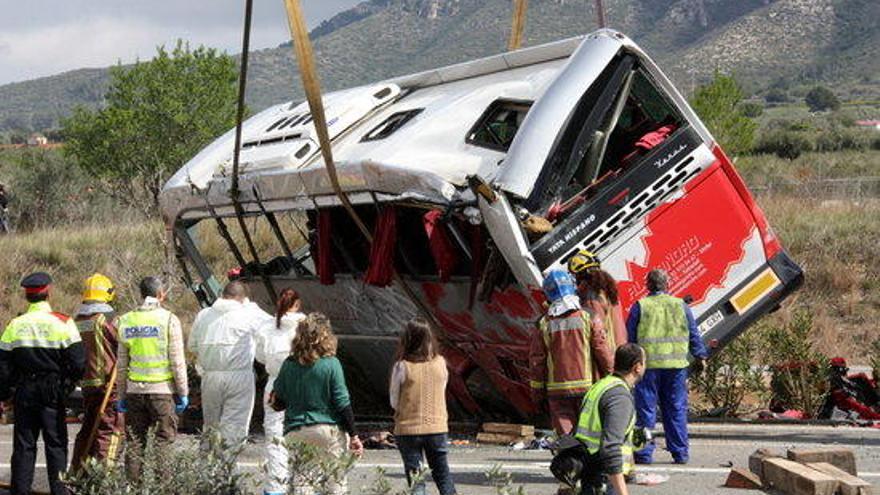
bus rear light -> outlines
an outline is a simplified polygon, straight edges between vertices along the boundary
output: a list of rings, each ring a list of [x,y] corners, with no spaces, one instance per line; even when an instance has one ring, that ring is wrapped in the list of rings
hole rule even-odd
[[[767,268],[757,277],[736,293],[733,296],[730,300],[732,305],[738,314],[742,315],[774,289],[780,286],[781,282],[771,268]]]

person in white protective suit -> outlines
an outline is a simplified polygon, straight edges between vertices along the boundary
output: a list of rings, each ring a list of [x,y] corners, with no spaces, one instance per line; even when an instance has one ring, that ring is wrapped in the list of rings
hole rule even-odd
[[[221,296],[211,307],[203,309],[196,317],[187,345],[196,360],[196,369],[202,378],[201,387],[202,406],[205,430],[218,430],[229,447],[238,445],[247,439],[254,403],[256,387],[253,366],[256,354],[257,335],[272,317],[247,299],[246,287],[241,282],[233,281],[226,285]]]
[[[301,301],[298,294],[295,290],[288,288],[281,292],[277,304],[275,319],[260,332],[257,344],[257,361],[263,363],[269,376],[265,391],[264,404],[268,404],[273,385],[286,359],[290,356],[292,345],[299,323],[307,317],[301,311]],[[266,406],[264,418],[266,468],[266,477],[264,487],[264,495],[279,495],[287,493],[288,473],[288,451],[280,442],[284,442],[284,411],[278,411]]]

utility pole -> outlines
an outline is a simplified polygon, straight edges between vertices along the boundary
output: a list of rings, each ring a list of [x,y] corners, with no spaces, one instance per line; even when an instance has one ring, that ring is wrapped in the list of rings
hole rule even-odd
[[[597,17],[597,21],[599,29],[603,29],[607,26],[604,5],[603,0],[595,0],[595,6]]]

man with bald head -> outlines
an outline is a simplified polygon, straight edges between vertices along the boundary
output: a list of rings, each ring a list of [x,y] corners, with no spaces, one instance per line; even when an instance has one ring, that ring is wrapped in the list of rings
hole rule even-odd
[[[246,287],[240,281],[232,281],[226,285],[219,299],[210,307],[204,309],[197,315],[188,342],[188,347],[196,359],[196,369],[202,377],[201,394],[205,429],[219,430],[226,445],[233,446],[240,444],[246,440],[253,410],[256,389],[253,368],[256,349],[255,337],[265,323],[273,318],[248,300]]]
[[[655,426],[658,402],[661,410],[667,449],[677,464],[687,464],[689,456],[687,421],[688,397],[687,379],[690,354],[697,360],[698,368],[702,368],[708,354],[698,330],[693,314],[686,302],[668,293],[669,277],[665,270],[653,269],[647,276],[646,283],[649,295],[636,302],[630,310],[627,325],[629,341],[637,343],[643,347],[647,356],[645,378],[635,387],[635,402],[637,413],[637,426],[650,429]],[[636,464],[651,464],[654,446],[650,445],[635,454]]]

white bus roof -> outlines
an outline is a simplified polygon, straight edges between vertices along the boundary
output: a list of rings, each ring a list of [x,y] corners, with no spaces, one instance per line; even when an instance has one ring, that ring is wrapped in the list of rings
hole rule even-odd
[[[506,152],[467,143],[466,135],[492,103],[500,99],[529,102],[539,99],[584,39],[594,39],[602,43],[605,52],[615,53],[621,46],[637,49],[626,37],[614,31],[602,30],[585,37],[578,37],[384,81],[377,84],[328,93],[323,96],[334,155],[341,185],[355,203],[383,199],[412,199],[441,204],[471,198],[465,178],[473,173],[490,181],[502,174],[501,183],[511,183],[510,173],[499,174]],[[338,204],[328,179],[306,103],[275,105],[244,121],[239,175],[244,209],[257,212],[254,189],[268,211]],[[202,218],[208,215],[206,203],[221,217],[233,214],[229,194],[234,135],[234,128],[203,149],[165,184],[161,198],[163,217],[171,224],[179,217]],[[367,140],[390,116],[412,112],[411,119],[382,139]],[[596,60],[602,67],[608,60]]]

